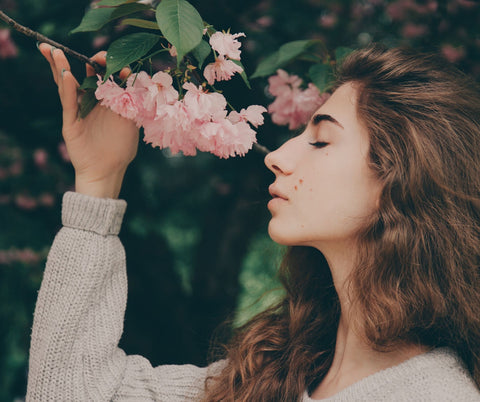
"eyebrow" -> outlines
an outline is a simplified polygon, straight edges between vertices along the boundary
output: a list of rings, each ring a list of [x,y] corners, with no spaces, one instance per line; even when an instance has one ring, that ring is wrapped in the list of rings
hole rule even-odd
[[[315,115],[314,115],[311,121],[314,126],[318,126],[322,121],[328,121],[337,125],[343,129],[345,128],[334,118],[330,115],[326,114],[317,114]]]

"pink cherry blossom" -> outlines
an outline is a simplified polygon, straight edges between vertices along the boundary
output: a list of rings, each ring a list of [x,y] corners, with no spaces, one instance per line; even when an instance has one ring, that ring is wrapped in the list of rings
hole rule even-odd
[[[176,101],[173,105],[165,104],[160,107],[154,120],[149,120],[144,123],[144,142],[152,144],[153,147],[159,147],[160,149],[169,148],[173,155],[181,151],[186,155],[195,155],[196,151],[195,144],[191,136],[191,129],[192,123],[185,107],[182,101]]]
[[[138,95],[138,89],[132,86],[128,86],[124,89],[114,82],[111,77],[103,84],[101,78],[97,81],[98,87],[95,93],[97,99],[101,101],[101,104],[110,108],[114,112],[128,119],[135,121],[141,113],[141,101]]]
[[[275,76],[269,78],[269,92],[276,97],[273,103],[269,105],[268,111],[271,115],[273,122],[278,125],[288,125],[289,129],[293,130],[308,122],[311,116],[328,98],[330,94],[320,94],[319,90],[314,84],[310,83],[306,89],[302,90],[300,86],[302,82],[300,78],[296,76],[290,76],[285,71],[279,70]]]
[[[173,86],[173,81],[171,76],[167,73],[160,71],[153,75],[152,81],[156,86],[156,100],[157,104],[172,104],[178,100],[178,93]],[[154,85],[148,88],[151,93],[151,89],[155,88]]]
[[[298,88],[302,83],[302,79],[295,75],[290,75],[285,71],[279,68],[276,75],[270,76],[268,80],[269,84],[268,91],[274,96],[281,96],[285,91],[287,92],[293,88]]]
[[[210,85],[213,85],[215,81],[221,81],[230,80],[235,73],[239,73],[243,72],[243,68],[238,65],[232,61],[227,59],[220,55],[217,58],[215,62],[207,65],[204,70],[204,75]]]
[[[231,33],[215,32],[211,37],[209,42],[211,46],[219,55],[228,57],[235,60],[240,60],[240,56],[241,52],[239,49],[242,44],[236,39],[240,37],[245,37],[245,33],[229,34]]]
[[[95,92],[96,98],[101,101],[101,104],[109,108],[116,98],[122,95],[124,91],[119,85],[114,82],[112,77],[109,77],[107,81],[103,83],[102,77],[98,75],[97,88]]]
[[[149,95],[149,87],[155,86],[150,76],[146,72],[142,71],[136,74],[132,74],[127,80],[125,91],[129,92],[137,110],[137,114],[133,119],[138,127],[142,126],[144,120],[153,118],[155,114],[155,104],[150,105],[148,97]]]
[[[250,105],[247,109],[243,109],[239,112],[233,111],[228,115],[228,119],[233,123],[237,123],[241,121],[247,121],[253,125],[254,127],[258,127],[259,125],[263,125],[264,121],[263,113],[267,112],[267,109],[265,107],[258,105]]]
[[[10,34],[10,30],[8,29],[0,29],[0,57],[1,59],[12,58],[16,57],[18,54],[18,50],[15,44],[11,39]]]
[[[113,102],[111,103],[110,108],[116,113],[126,118],[131,120],[135,120],[138,115],[140,111],[139,107],[139,103],[136,101],[134,93],[127,88],[119,97],[115,98]]]
[[[183,100],[183,101],[190,117],[191,121],[202,122],[217,121],[225,118],[227,114],[226,108],[227,102],[223,95],[215,92],[209,93],[203,91],[201,86],[197,87],[191,83],[185,83],[182,87],[187,90]]]
[[[200,129],[200,136],[198,140],[198,148],[203,151],[209,152],[221,158],[226,158],[237,155],[243,155],[251,149],[254,142],[256,142],[255,136],[255,132],[247,123],[242,121],[238,123],[234,124],[227,119],[217,122],[205,123]]]

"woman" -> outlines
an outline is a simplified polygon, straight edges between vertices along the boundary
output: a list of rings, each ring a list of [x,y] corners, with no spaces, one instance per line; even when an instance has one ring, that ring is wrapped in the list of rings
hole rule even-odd
[[[277,176],[271,190],[269,233],[274,241],[291,246],[280,269],[287,292],[284,300],[242,327],[227,349],[226,358],[203,369],[189,365],[153,367],[141,356],[127,356],[118,348],[126,300],[125,261],[118,234],[126,204],[117,199],[125,171],[136,152],[138,133],[132,124],[99,106],[84,120],[77,120],[76,82],[62,53],[42,43],[40,50],[50,63],[64,109],[63,135],[76,172],[76,193],[65,193],[62,215],[64,225],[52,246],[37,304],[32,337],[27,400],[294,401],[480,401],[480,94],[473,83],[437,58],[399,49],[390,50],[374,47],[353,53],[342,65],[335,93],[313,116],[305,131],[266,157],[266,165]],[[104,53],[94,59],[104,63]]]

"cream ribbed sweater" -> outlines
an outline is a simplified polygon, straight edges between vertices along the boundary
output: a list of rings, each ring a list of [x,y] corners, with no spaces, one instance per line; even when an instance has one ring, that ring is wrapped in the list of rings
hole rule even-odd
[[[127,282],[124,249],[117,236],[126,206],[123,200],[100,199],[70,192],[64,195],[62,211],[63,228],[58,233],[50,251],[35,311],[31,342],[27,401],[158,401],[175,402],[200,400],[203,391],[205,377],[221,370],[222,362],[215,363],[207,368],[201,368],[190,365],[167,365],[153,368],[146,358],[139,356],[128,356],[117,346],[122,333],[127,294]],[[453,402],[480,401],[480,393],[458,358],[449,349],[439,349],[413,358],[399,365],[377,373],[364,379],[326,400],[332,402],[370,401],[404,401]],[[303,401],[312,401],[305,393]]]

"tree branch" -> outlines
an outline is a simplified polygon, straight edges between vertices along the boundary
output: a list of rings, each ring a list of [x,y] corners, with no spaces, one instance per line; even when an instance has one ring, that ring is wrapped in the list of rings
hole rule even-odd
[[[0,19],[6,22],[10,26],[14,29],[23,34],[29,37],[31,37],[42,43],[47,43],[55,47],[61,49],[65,53],[80,60],[81,61],[88,64],[92,66],[98,74],[102,74],[105,72],[105,68],[97,63],[86,56],[75,51],[43,35],[38,32],[33,30],[18,23],[0,10]],[[261,154],[265,155],[270,152],[266,147],[256,143],[253,143],[253,150]]]
[[[94,68],[97,73],[102,74],[105,72],[105,68],[100,65],[86,56],[75,51],[33,30],[18,23],[0,10],[0,19],[4,21],[14,29],[27,36],[35,39],[39,42],[43,43],[47,43],[55,47],[61,49],[65,53],[80,60],[81,61],[90,65]]]

